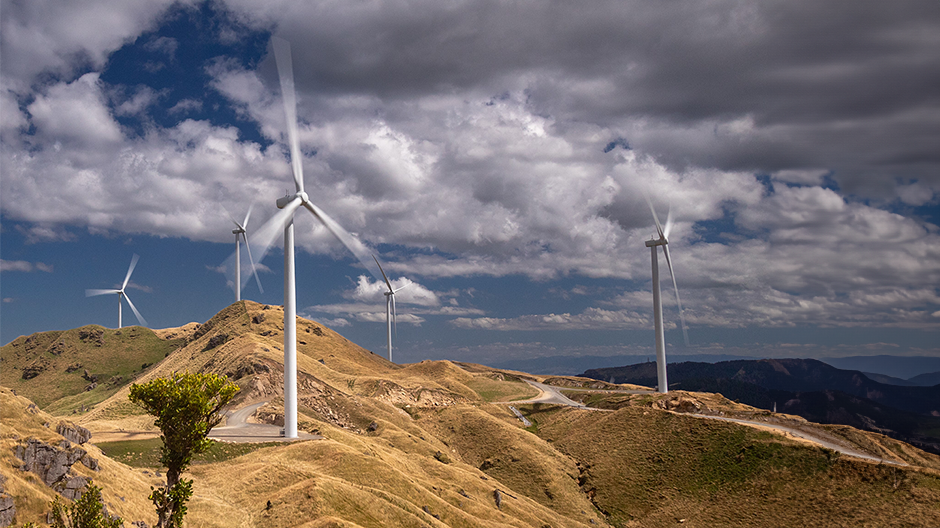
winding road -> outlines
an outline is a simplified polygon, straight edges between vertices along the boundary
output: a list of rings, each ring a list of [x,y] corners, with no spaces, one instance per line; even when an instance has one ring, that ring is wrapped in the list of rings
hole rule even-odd
[[[241,408],[235,411],[226,411],[226,425],[213,428],[208,435],[210,439],[226,442],[245,443],[279,442],[318,439],[322,439],[322,436],[298,431],[298,438],[285,438],[282,434],[282,427],[274,425],[253,423],[247,421],[257,410],[268,402],[262,401]]]
[[[810,442],[846,455],[870,461],[892,465],[907,466],[904,462],[876,457],[858,450],[847,447],[816,436],[799,429],[777,424],[733,418],[700,414],[681,413],[681,414],[698,418],[717,420],[736,423],[747,426],[770,429],[803,440]],[[548,403],[568,406],[585,410],[612,412],[612,410],[589,407],[572,400],[560,392],[559,388],[529,380],[524,380],[530,385],[540,391],[540,395],[531,399],[515,401],[510,403],[517,404]],[[610,392],[632,394],[645,394],[651,392],[640,390],[615,390]]]

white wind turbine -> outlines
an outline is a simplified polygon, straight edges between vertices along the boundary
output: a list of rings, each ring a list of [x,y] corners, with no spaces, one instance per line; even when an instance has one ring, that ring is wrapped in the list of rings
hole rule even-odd
[[[294,261],[294,230],[293,217],[296,210],[303,206],[356,256],[359,261],[378,279],[368,259],[370,252],[357,238],[350,234],[312,202],[304,191],[304,182],[296,113],[296,98],[292,71],[290,45],[282,39],[273,36],[272,41],[280,80],[280,84],[285,112],[292,170],[296,191],[277,200],[276,205],[280,210],[255,232],[252,238],[261,262],[282,228],[284,240],[284,437],[297,438],[297,432],[296,291]]]
[[[264,291],[261,285],[254,262],[252,257],[247,235],[247,226],[252,210],[253,206],[250,206],[246,215],[242,223],[237,222],[234,217],[228,216],[237,227],[232,232],[235,236],[236,247],[235,256],[235,287],[236,301],[241,301],[241,276],[240,241],[244,238],[249,261],[258,286],[261,293]]]
[[[397,329],[397,317],[394,296],[400,290],[407,286],[407,284],[396,289],[393,288],[388,278],[377,259],[373,254],[373,258],[378,266],[388,289],[384,294],[386,298],[387,340],[388,354],[388,358],[391,363],[392,359],[392,328],[393,320],[395,321],[396,331]]]
[[[125,292],[126,288],[132,273],[139,259],[139,255],[133,254],[131,262],[123,283],[120,289],[86,289],[86,297],[110,294],[118,294],[118,329],[122,328],[122,298],[126,300],[136,317],[139,323],[143,326],[147,326],[147,322],[141,315]]]
[[[658,239],[654,237],[650,240],[646,241],[645,245],[651,248],[652,276],[653,302],[655,333],[655,341],[657,364],[658,392],[663,393],[668,393],[668,386],[665,351],[664,333],[657,247],[662,246],[667,265],[674,287],[681,325],[686,345],[689,343],[687,331],[682,313],[682,308],[668,246],[668,238],[672,225],[671,208],[668,214],[665,229],[661,225],[652,203],[648,196],[644,194],[653,216],[657,229]]]

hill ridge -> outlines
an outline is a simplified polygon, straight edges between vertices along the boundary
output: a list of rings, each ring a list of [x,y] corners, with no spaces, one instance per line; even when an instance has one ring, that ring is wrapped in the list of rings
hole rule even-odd
[[[298,318],[299,424],[302,430],[319,433],[324,438],[281,445],[246,447],[222,446],[229,455],[191,467],[196,493],[186,522],[202,526],[407,526],[516,526],[520,527],[661,526],[686,518],[691,526],[761,526],[795,511],[814,511],[816,525],[871,524],[880,519],[917,524],[940,524],[940,513],[930,506],[940,500],[940,459],[900,443],[849,428],[832,433],[869,450],[894,453],[913,466],[891,469],[806,445],[780,435],[729,423],[713,423],[675,411],[695,399],[717,413],[762,413],[714,394],[677,392],[663,396],[648,391],[628,395],[610,389],[633,389],[576,377],[542,376],[450,361],[430,361],[397,366],[315,321]],[[213,372],[226,375],[242,387],[239,406],[262,397],[268,402],[254,418],[276,424],[282,412],[282,308],[243,300],[223,309],[206,323],[166,332],[166,357],[131,376],[110,396],[73,415],[61,401],[80,397],[85,391],[42,404],[60,415],[40,413],[46,422],[68,417],[99,435],[108,431],[154,431],[153,421],[126,399],[127,385],[182,370]],[[153,475],[158,440],[105,441],[91,437],[112,475]],[[524,379],[553,383],[568,394],[613,411],[605,413],[541,403],[513,403],[532,425],[526,427],[502,402],[525,400],[534,395]],[[51,434],[19,405],[11,418],[5,414],[1,441],[10,447],[34,430]],[[38,519],[49,495],[35,491],[16,501],[25,519]],[[817,481],[839,490],[827,507],[841,517],[828,519],[821,503],[806,504],[807,496],[823,493]],[[10,456],[0,453],[2,475],[17,467]],[[776,493],[774,501],[748,501],[753,493]],[[158,339],[159,335],[135,329],[135,340]],[[5,368],[19,346],[1,349]],[[101,483],[117,488],[117,477],[101,475]],[[132,488],[134,505],[147,502]],[[138,363],[140,350],[123,348]],[[99,347],[89,346],[76,351],[99,354]],[[124,343],[104,333],[103,343]],[[41,378],[19,381],[22,390]],[[152,513],[128,518],[152,520]]]

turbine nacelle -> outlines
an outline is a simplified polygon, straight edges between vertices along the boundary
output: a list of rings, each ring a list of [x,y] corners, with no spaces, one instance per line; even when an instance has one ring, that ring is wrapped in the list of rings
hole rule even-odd
[[[645,242],[646,247],[664,246],[668,244],[668,241],[664,238],[660,238],[662,239],[651,239]]]
[[[276,200],[276,205],[279,209],[283,209],[292,203],[295,199],[300,198],[300,205],[305,205],[309,203],[309,199],[307,194],[303,191],[300,191],[292,195],[286,195]]]

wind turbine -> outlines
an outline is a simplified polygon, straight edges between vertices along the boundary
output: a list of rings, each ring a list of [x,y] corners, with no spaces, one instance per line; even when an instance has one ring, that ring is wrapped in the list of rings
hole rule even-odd
[[[139,259],[138,255],[134,253],[130,265],[123,283],[120,289],[86,289],[86,297],[110,294],[118,294],[118,329],[122,328],[122,298],[126,299],[130,307],[137,318],[138,322],[143,326],[147,326],[147,322],[141,315],[127,295],[125,291],[132,273]]]
[[[260,261],[271,247],[279,232],[283,229],[284,247],[284,437],[297,438],[297,431],[296,286],[295,282],[294,233],[293,217],[296,210],[303,206],[356,256],[362,265],[378,278],[367,257],[371,254],[362,242],[348,232],[312,202],[305,191],[296,112],[296,98],[292,70],[290,44],[284,40],[273,36],[272,40],[278,71],[286,120],[292,170],[296,191],[277,200],[276,204],[279,210],[253,236],[254,245],[258,251]]]
[[[671,208],[667,216],[665,230],[661,225],[649,196],[644,194],[653,216],[656,225],[658,237],[645,242],[646,246],[651,248],[652,277],[653,303],[655,334],[655,343],[657,360],[658,388],[659,393],[668,393],[668,387],[662,307],[657,247],[661,245],[673,284],[677,302],[681,324],[686,345],[689,343],[687,331],[682,313],[682,308],[668,246],[668,238],[672,225]]]
[[[232,232],[235,236],[236,247],[235,256],[235,285],[236,301],[241,301],[241,277],[240,272],[241,268],[240,249],[240,239],[244,239],[249,260],[252,268],[252,272],[255,277],[258,286],[261,293],[263,293],[263,289],[261,285],[251,253],[250,246],[247,236],[247,226],[252,210],[253,206],[250,206],[242,224],[229,215],[236,228]]]
[[[386,297],[387,341],[388,351],[388,358],[391,363],[392,359],[392,329],[393,319],[395,320],[396,332],[397,330],[397,316],[395,308],[394,294],[404,288],[407,284],[396,289],[393,288],[388,278],[374,254],[373,258],[378,266],[388,289],[384,294]]]

